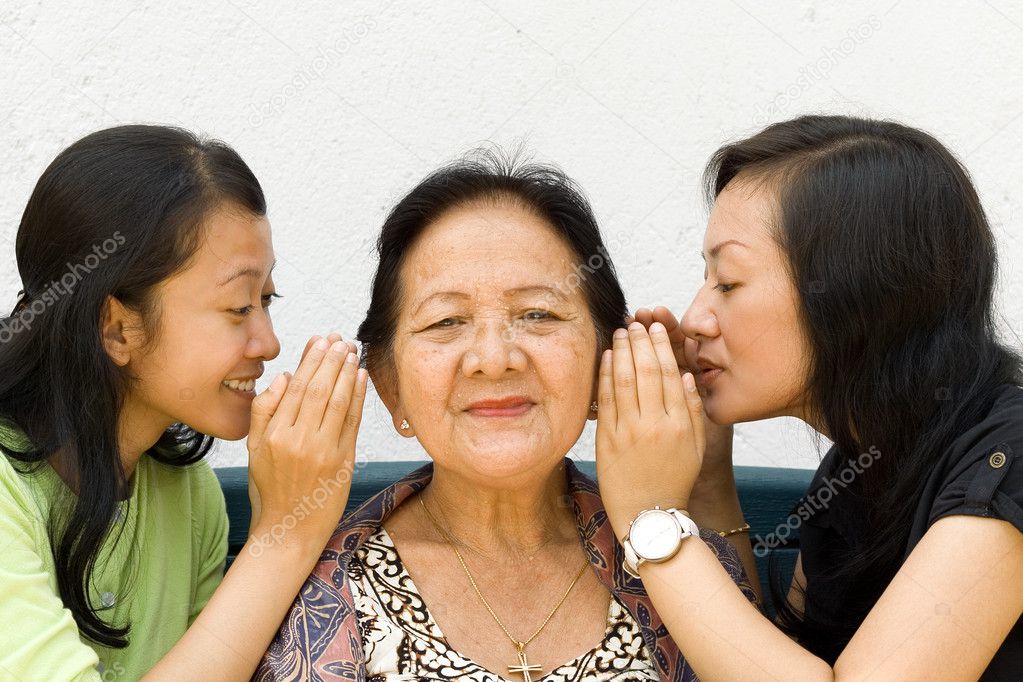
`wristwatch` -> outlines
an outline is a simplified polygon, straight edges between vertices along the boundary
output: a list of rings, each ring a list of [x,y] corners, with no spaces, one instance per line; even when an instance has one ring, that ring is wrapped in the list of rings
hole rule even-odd
[[[647,561],[654,563],[664,562],[671,558],[678,552],[682,542],[686,537],[699,535],[699,530],[694,521],[681,511],[674,508],[663,510],[657,507],[640,512],[630,525],[629,531],[623,542],[624,554],[624,569],[634,577],[639,578],[638,569],[640,564]]]

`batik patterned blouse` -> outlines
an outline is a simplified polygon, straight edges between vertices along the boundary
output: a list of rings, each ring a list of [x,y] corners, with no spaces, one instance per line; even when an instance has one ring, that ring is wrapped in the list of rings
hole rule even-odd
[[[390,513],[407,499],[427,486],[432,477],[433,466],[429,463],[377,494],[355,511],[343,518],[297,597],[254,675],[258,681],[310,680],[327,682],[368,681],[366,650],[362,638],[349,569],[357,550],[377,533]],[[600,499],[596,482],[581,473],[567,457],[564,466],[581,542],[599,579],[639,625],[647,655],[651,658],[661,681],[695,682],[696,676],[678,649],[645,592],[641,581],[628,575],[623,568],[623,555]],[[712,531],[703,530],[701,537],[745,595],[752,601],[757,599],[736,552],[725,540]]]
[[[450,645],[401,560],[387,531],[382,527],[357,550],[348,570],[362,641],[369,682],[412,682],[418,680],[459,680],[463,682],[499,682],[504,679],[459,652]],[[660,680],[643,640],[641,627],[618,601],[611,598],[603,637],[595,647],[547,672],[531,670],[530,679],[534,682],[644,682]],[[511,678],[520,679],[512,672]]]

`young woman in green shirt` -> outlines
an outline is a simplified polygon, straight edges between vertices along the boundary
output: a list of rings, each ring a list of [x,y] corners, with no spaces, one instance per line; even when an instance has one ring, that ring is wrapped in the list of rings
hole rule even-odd
[[[281,351],[269,317],[274,257],[263,192],[252,172],[231,148],[167,126],[124,126],[93,133],[64,150],[43,173],[27,205],[17,234],[16,257],[24,291],[12,314],[0,320],[0,674],[3,679],[248,679],[341,515],[347,499],[367,379],[350,345],[335,335],[312,339],[294,376],[280,375],[258,396],[254,389],[265,363]],[[216,438],[236,440],[247,435],[253,516],[249,541],[225,577],[227,521],[222,494],[210,467],[203,460]]]

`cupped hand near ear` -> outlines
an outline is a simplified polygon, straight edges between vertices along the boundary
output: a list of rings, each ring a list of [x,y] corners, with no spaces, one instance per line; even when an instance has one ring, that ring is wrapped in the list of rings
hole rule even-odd
[[[357,438],[365,399],[368,376],[365,369],[359,369],[354,347],[335,334],[327,338],[312,337],[293,376],[281,375],[275,378],[270,387],[253,399],[250,432],[248,437],[250,492],[253,504],[252,533],[277,540],[324,545],[343,513],[350,490]]]
[[[661,322],[652,322],[649,331],[640,322],[633,322],[628,329],[615,331],[612,349],[604,352],[601,361],[598,383],[599,406],[596,439],[597,474],[602,500],[618,538],[624,538],[630,523],[640,511],[654,507],[686,509],[693,486],[699,474],[704,457],[705,435],[703,406],[692,375],[680,373],[669,334]]]
[[[690,372],[695,377],[700,370],[697,364],[698,344],[696,340],[685,336],[680,321],[667,307],[657,306],[652,309],[642,308],[637,309],[634,318],[630,318],[629,322],[636,321],[640,323],[649,331],[652,324],[658,322],[663,325],[670,341],[672,352],[681,373]],[[733,428],[731,424],[719,425],[709,419],[704,413],[704,430],[706,438],[706,446],[703,471],[700,479],[714,477],[719,474],[732,476],[732,460]]]

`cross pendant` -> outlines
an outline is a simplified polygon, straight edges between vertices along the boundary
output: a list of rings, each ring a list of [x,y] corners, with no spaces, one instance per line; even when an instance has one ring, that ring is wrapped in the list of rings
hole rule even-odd
[[[520,643],[518,655],[519,661],[518,665],[509,666],[509,672],[523,675],[523,682],[533,682],[530,673],[540,673],[543,669],[538,665],[530,665],[527,660],[524,652],[524,648]]]

